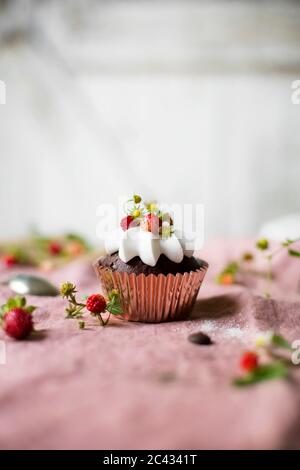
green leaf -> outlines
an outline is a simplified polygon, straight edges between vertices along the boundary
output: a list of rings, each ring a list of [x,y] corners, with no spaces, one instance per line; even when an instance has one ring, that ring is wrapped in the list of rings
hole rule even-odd
[[[292,244],[293,242],[294,244],[294,240],[288,239],[286,239],[282,244],[283,247],[286,247]]]
[[[236,274],[238,272],[239,268],[239,266],[237,262],[232,262],[228,264],[223,271],[222,274]]]
[[[14,298],[16,307],[21,308],[25,307],[26,303],[26,298],[24,297],[18,296]]]
[[[110,313],[119,312],[117,313],[122,313],[122,309],[120,304],[112,301],[108,303],[106,308]]]
[[[27,306],[29,307],[25,307],[27,308],[25,309],[27,313],[31,314],[32,312],[36,310],[36,307],[34,306]]]
[[[300,252],[292,249],[289,249],[288,252],[290,256],[299,257],[300,257]]]
[[[271,340],[273,345],[280,347],[285,349],[292,350],[291,344],[282,336],[278,334],[273,334],[272,338]]]
[[[6,313],[15,308],[24,308],[26,305],[26,298],[21,296],[16,296],[8,299],[6,303],[0,307],[0,317],[1,317]],[[30,306],[26,308],[24,309],[30,313],[37,307]]]
[[[122,309],[119,307],[111,307],[110,309],[106,309],[112,314],[115,315],[119,315],[123,313]]]
[[[114,289],[111,291],[110,291],[108,295],[109,301],[107,304],[106,308],[109,313],[116,315],[121,315],[123,312],[120,301],[120,295],[118,290]]]
[[[0,316],[2,316],[9,311],[14,308],[22,306],[24,301],[22,297],[16,296],[18,297],[12,297],[7,300],[6,304],[2,305],[0,309]],[[26,301],[25,299],[25,303],[26,305]]]
[[[18,307],[18,297],[14,298],[9,298],[6,303],[6,306],[8,310],[6,311],[8,311],[14,308]]]
[[[288,374],[288,370],[285,364],[280,360],[268,364],[259,366],[251,372],[242,377],[237,377],[239,378],[234,379],[233,384],[240,387],[254,384],[268,380],[270,380],[282,378],[286,378]]]
[[[69,233],[64,237],[69,241],[76,241],[78,242],[87,249],[91,248],[90,247],[89,244],[86,239],[85,239],[81,236],[77,234],[73,233]]]
[[[71,319],[81,318],[83,317],[83,313],[79,310],[77,310],[73,312],[68,311],[68,309],[66,309],[66,318],[73,318]]]
[[[0,308],[0,318],[1,318],[3,317],[7,310],[7,309],[6,305],[2,305]]]
[[[73,241],[80,241],[80,243],[83,239],[80,235],[73,233],[67,233],[66,235],[66,239]]]

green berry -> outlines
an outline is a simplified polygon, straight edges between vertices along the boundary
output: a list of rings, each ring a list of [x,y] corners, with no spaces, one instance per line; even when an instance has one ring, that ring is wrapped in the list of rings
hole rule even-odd
[[[79,328],[82,329],[86,328],[85,327],[85,322],[83,321],[79,321],[78,325],[79,323]]]

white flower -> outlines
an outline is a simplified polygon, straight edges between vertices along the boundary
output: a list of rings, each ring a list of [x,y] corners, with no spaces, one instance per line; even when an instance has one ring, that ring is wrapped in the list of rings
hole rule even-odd
[[[274,333],[273,331],[266,331],[268,332],[259,333],[255,338],[254,342],[256,347],[267,347],[271,346]]]

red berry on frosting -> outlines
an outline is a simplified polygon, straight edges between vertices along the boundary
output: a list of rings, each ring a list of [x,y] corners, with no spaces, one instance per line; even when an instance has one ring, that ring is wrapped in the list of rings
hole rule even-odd
[[[127,230],[133,225],[134,217],[130,215],[123,217],[120,223],[122,230],[125,231]]]
[[[6,334],[16,339],[23,339],[29,335],[33,331],[33,326],[32,315],[23,308],[14,308],[8,312],[4,314],[3,328]]]
[[[89,296],[86,302],[86,307],[90,312],[95,314],[99,314],[103,313],[106,309],[106,301],[104,297],[102,295],[98,294],[94,294],[94,295]]]
[[[3,262],[7,267],[11,267],[17,264],[18,264],[18,260],[16,256],[14,255],[7,255],[3,257]]]
[[[49,251],[51,255],[55,256],[60,254],[62,250],[62,249],[61,245],[57,242],[51,242],[49,245]]]
[[[254,352],[250,351],[246,351],[242,356],[240,360],[240,366],[242,370],[249,372],[257,368],[258,364],[258,355]]]
[[[157,216],[153,214],[147,214],[143,219],[141,223],[141,226],[143,230],[158,234],[159,230],[160,227],[162,223],[161,219]]]

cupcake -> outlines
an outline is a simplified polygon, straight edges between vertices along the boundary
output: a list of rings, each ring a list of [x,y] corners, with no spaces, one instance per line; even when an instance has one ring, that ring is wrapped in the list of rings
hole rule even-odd
[[[106,255],[97,260],[94,266],[104,291],[108,296],[112,290],[117,290],[124,318],[131,321],[150,322],[160,322],[185,319],[189,316],[193,307],[202,282],[208,267],[206,262],[194,257],[189,245],[189,240],[181,233],[175,230],[173,221],[169,214],[163,212],[154,204],[144,204],[139,196],[135,196],[127,202],[126,209],[127,214],[121,221],[119,229],[109,235],[105,241]]]

